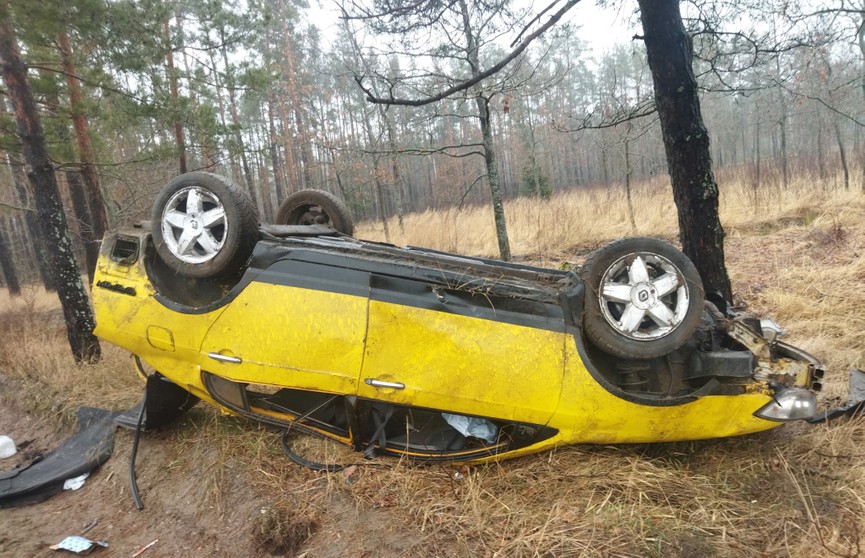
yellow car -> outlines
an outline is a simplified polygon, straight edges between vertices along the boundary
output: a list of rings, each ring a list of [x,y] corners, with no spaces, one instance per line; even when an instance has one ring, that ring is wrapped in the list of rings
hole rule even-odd
[[[814,415],[823,372],[815,358],[778,340],[776,325],[734,315],[704,299],[700,278],[691,262],[677,249],[655,238],[624,239],[601,248],[576,272],[546,269],[434,251],[358,240],[338,231],[351,229],[351,218],[342,202],[327,193],[306,190],[289,198],[280,210],[282,224],[261,226],[248,196],[229,180],[199,171],[180,176],[167,185],[156,200],[149,226],[114,231],[104,238],[93,291],[98,336],[124,348],[158,372],[151,396],[180,411],[197,397],[228,412],[334,439],[369,454],[386,453],[421,459],[477,462],[519,456],[565,444],[652,442],[704,439],[753,433]]]

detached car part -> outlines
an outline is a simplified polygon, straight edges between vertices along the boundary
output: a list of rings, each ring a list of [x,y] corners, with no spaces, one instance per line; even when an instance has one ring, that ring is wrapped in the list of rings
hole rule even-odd
[[[339,441],[361,451],[402,455],[417,459],[474,462],[513,457],[572,443],[656,442],[733,436],[771,429],[784,421],[813,417],[823,371],[811,355],[777,341],[777,332],[755,319],[726,315],[704,299],[700,277],[687,257],[670,245],[652,238],[623,239],[599,249],[577,273],[353,239],[347,209],[331,195],[303,194],[280,210],[280,224],[261,227],[246,193],[226,179],[198,172],[183,175],[168,185],[154,204],[152,227],[110,232],[103,241],[93,292],[98,336],[127,349],[181,389],[223,410]]]

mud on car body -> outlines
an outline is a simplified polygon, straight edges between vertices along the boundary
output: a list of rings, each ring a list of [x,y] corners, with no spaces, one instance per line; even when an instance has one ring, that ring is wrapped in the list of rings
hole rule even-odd
[[[226,411],[333,439],[356,448],[429,460],[473,462],[519,456],[564,444],[650,442],[703,439],[753,433],[814,415],[824,370],[813,357],[778,340],[776,326],[734,314],[705,301],[698,272],[681,252],[657,238],[622,239],[597,250],[576,273],[359,240],[338,231],[351,228],[349,211],[334,196],[306,191],[285,201],[279,224],[260,226],[248,196],[230,181],[207,173],[189,173],[171,181],[156,200],[150,226],[117,230],[104,238],[93,293],[99,336],[126,349],[174,385]]]

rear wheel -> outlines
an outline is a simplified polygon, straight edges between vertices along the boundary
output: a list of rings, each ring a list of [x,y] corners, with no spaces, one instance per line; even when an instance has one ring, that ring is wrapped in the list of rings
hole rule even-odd
[[[656,238],[628,238],[608,244],[591,255],[582,268],[581,275],[587,290],[583,323],[586,335],[600,350],[619,357],[635,359],[647,359],[662,356],[678,348],[688,340],[699,325],[703,311],[704,299],[701,279],[693,263],[680,251],[671,245]]]
[[[216,277],[236,274],[251,254],[259,235],[259,221],[256,209],[247,193],[234,183],[226,178],[206,172],[193,172],[178,176],[164,187],[156,199],[152,210],[153,236],[159,257],[173,270],[182,275],[195,278]]]
[[[291,194],[283,203],[278,210],[276,218],[276,224],[283,225],[311,225],[320,224],[329,226],[339,232],[349,236],[353,235],[354,227],[353,220],[347,206],[339,198],[327,191],[312,189],[307,189]]]

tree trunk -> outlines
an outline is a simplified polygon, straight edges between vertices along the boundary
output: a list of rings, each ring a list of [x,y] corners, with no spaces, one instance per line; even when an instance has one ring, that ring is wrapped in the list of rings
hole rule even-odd
[[[475,99],[481,128],[485,162],[493,209],[496,233],[501,260],[507,261],[511,260],[511,254],[502,197],[499,182],[499,177],[493,141],[489,98],[479,94]],[[464,31],[467,44],[467,59],[474,77],[480,75],[479,48],[471,27],[466,0],[459,0],[464,26]]]
[[[294,139],[299,145],[301,160],[301,167],[302,188],[313,188],[312,173],[313,158],[309,141],[309,135],[306,128],[306,120],[301,100],[300,90],[297,81],[297,75],[295,59],[295,50],[292,44],[291,37],[293,29],[289,24],[288,4],[286,0],[282,0],[280,7],[281,12],[283,41],[283,57],[285,65],[285,88],[291,104],[291,111],[294,115],[296,136]]]
[[[257,194],[246,152],[246,148],[241,130],[242,126],[240,122],[238,113],[234,80],[227,53],[225,33],[223,28],[219,29],[220,37],[220,47],[225,69],[225,83],[229,96],[229,107],[233,125],[235,129],[235,136],[240,154],[243,173],[248,191],[260,213],[264,215],[264,208],[261,202],[260,195]]]
[[[625,185],[627,206],[629,219],[632,231],[636,235],[637,229],[633,205],[631,187],[631,178],[633,173],[632,169],[630,153],[631,134],[632,128],[632,123],[629,119],[626,126],[626,132],[624,140],[624,153],[625,175]]]
[[[84,97],[77,75],[77,70],[72,58],[72,53],[68,35],[63,31],[58,34],[58,48],[60,52],[69,90],[70,108],[75,132],[79,158],[82,164],[82,170],[81,175],[86,189],[90,221],[87,225],[90,229],[90,238],[86,240],[86,251],[98,250],[98,242],[103,236],[108,226],[108,222],[104,199],[100,187],[96,171],[94,152],[89,135],[89,127],[85,114]],[[92,277],[95,273],[95,268],[88,268],[88,274]]]
[[[33,246],[33,250],[36,256],[40,278],[47,292],[56,291],[56,284],[51,267],[47,250],[39,226],[35,212],[28,210],[24,216],[24,222],[29,240]],[[31,198],[28,186],[24,163],[17,154],[8,153],[7,160],[11,169],[13,185],[15,189],[17,202],[23,207],[31,208]]]
[[[389,148],[391,152],[391,166],[393,181],[392,191],[395,199],[396,210],[399,228],[401,233],[405,235],[404,218],[404,186],[399,167],[399,162],[397,156],[397,148],[393,123],[389,113],[385,110],[381,110],[381,115],[385,122],[388,135]],[[383,105],[378,106],[383,109]]]
[[[724,259],[724,233],[718,214],[719,193],[712,169],[708,135],[703,122],[692,64],[692,45],[683,25],[678,0],[638,0],[639,4],[646,48],[655,90],[655,97],[678,216],[680,239],[684,253],[692,260],[700,273],[706,293],[718,293],[728,301],[732,301],[732,290]]]
[[[857,32],[857,40],[862,57],[863,64],[865,61],[865,10],[860,13],[861,20]],[[860,155],[862,180],[861,187],[862,192],[865,192],[865,149],[863,149]],[[863,98],[863,102],[865,102],[865,75],[861,75],[861,89]]]
[[[21,288],[11,252],[9,248],[10,244],[5,230],[0,225],[0,270],[2,270],[3,279],[10,296],[15,297],[19,296],[21,292]]]
[[[385,204],[384,186],[382,182],[382,178],[383,174],[380,167],[380,156],[377,149],[378,145],[371,125],[369,112],[364,111],[364,125],[370,147],[375,151],[372,153],[373,161],[374,186],[378,210],[378,215],[383,227],[386,242],[391,243],[386,205]]]
[[[63,172],[68,186],[69,198],[72,203],[72,209],[83,248],[86,267],[90,283],[92,284],[97,263],[100,247],[99,238],[94,235],[87,193],[79,168],[69,167]],[[76,160],[76,155],[73,140],[69,131],[68,124],[64,119],[54,119],[52,130],[57,141],[68,148],[62,154],[70,160]],[[60,110],[60,100],[55,90],[51,91],[46,97],[49,105],[53,105],[54,110]],[[47,71],[40,71],[40,75],[45,79]]]
[[[784,94],[783,89],[778,86],[780,117],[779,121],[780,133],[780,149],[782,177],[782,184],[784,189],[787,189],[789,185],[789,169],[787,137],[788,117],[788,111]],[[777,55],[775,59],[776,65],[776,70],[780,78],[780,62]]]
[[[761,137],[761,131],[759,111],[755,107],[755,117],[754,140],[754,171],[752,183],[752,189],[754,208],[756,214],[758,210],[759,200],[759,190],[762,179]]]
[[[385,105],[379,104],[377,108],[380,119],[385,126],[388,138],[388,145],[390,152],[390,161],[393,181],[391,191],[395,199],[396,210],[400,232],[404,235],[403,197],[402,186],[397,155],[396,136],[392,119]],[[386,238],[389,243],[389,232],[383,204],[384,200],[378,168],[379,164],[379,156],[376,152],[374,162],[376,177],[377,194],[379,201]],[[372,73],[372,69],[367,61],[363,56],[359,45],[347,27],[347,35],[352,44],[356,60],[363,64],[364,70],[368,73]],[[368,138],[373,149],[379,150],[378,142],[374,139],[368,116],[365,112],[365,120]]]
[[[838,145],[844,180],[844,187],[845,191],[849,191],[850,181],[850,175],[846,151],[840,127],[837,122],[838,121],[833,120],[833,124],[836,140]]]
[[[511,254],[500,186],[490,119],[489,101],[488,97],[478,96],[476,102],[478,108],[484,148],[484,155],[493,208],[497,240],[501,259],[510,262]]]
[[[275,186],[275,205],[278,209],[286,197],[286,189],[284,183],[284,169],[280,163],[278,149],[278,140],[273,111],[273,106],[275,102],[274,94],[271,89],[268,95],[267,107],[268,115],[269,151]]]
[[[25,160],[28,167],[28,177],[33,187],[37,212],[46,244],[49,249],[50,260],[58,286],[58,293],[65,317],[68,339],[76,362],[94,362],[100,359],[100,347],[97,339],[93,334],[95,323],[78,266],[74,257],[54,172],[46,147],[45,138],[28,78],[26,66],[21,59],[16,37],[10,22],[10,10],[6,0],[0,0],[0,62],[9,97],[14,108],[18,135],[21,141]]]
[[[816,140],[817,144],[817,154],[819,178],[824,191],[826,190],[827,174],[825,162],[825,156],[823,146],[823,123],[821,118],[819,118],[819,111],[818,116],[817,136]]]
[[[166,18],[163,22],[163,31],[165,43],[166,55],[166,68],[172,104],[171,105],[174,116],[174,128],[175,140],[179,158],[179,169],[181,174],[185,174],[188,170],[184,133],[183,126],[180,116],[180,106],[178,80],[178,76],[174,64],[173,47],[170,32],[169,20]]]
[[[90,284],[92,284],[98,259],[100,244],[99,239],[94,239],[92,233],[87,224],[90,218],[87,197],[81,176],[77,171],[72,170],[64,172],[69,189],[69,193],[72,204],[75,217],[79,222],[79,230],[84,248],[85,261],[87,266],[88,275]]]

